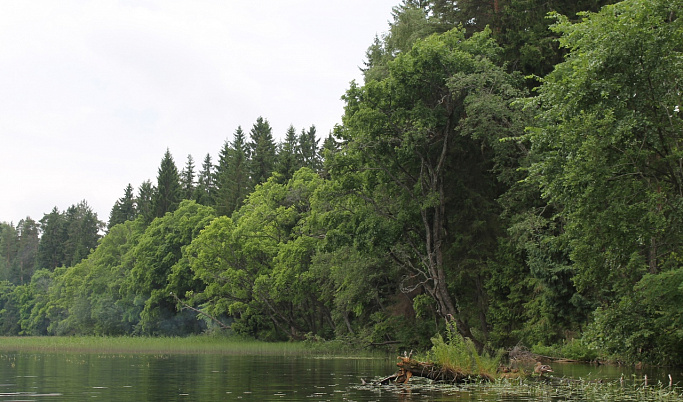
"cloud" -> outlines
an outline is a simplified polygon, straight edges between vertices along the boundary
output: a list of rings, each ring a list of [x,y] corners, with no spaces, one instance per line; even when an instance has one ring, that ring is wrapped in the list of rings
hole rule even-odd
[[[394,2],[357,0],[326,2],[307,0],[240,2],[200,0],[117,1],[113,0],[11,1],[0,2],[0,145],[0,183],[5,191],[0,203],[0,221],[16,221],[28,215],[37,220],[56,205],[61,211],[85,198],[103,220],[108,219],[109,210],[129,182],[136,187],[145,179],[155,180],[158,165],[167,146],[181,169],[189,153],[198,165],[207,153],[215,155],[240,124],[247,132],[259,115],[269,119],[277,137],[282,137],[291,123],[299,130],[315,123],[321,135],[326,135],[343,113],[340,98],[352,79],[358,79],[364,53],[376,33],[384,31]]]

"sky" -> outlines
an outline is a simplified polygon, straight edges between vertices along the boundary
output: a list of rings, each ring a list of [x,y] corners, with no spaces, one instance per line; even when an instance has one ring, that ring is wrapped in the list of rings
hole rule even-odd
[[[374,37],[387,31],[392,9],[400,0],[59,0],[1,0],[0,9],[0,221],[14,224],[28,216],[37,221],[56,207],[62,211],[84,199],[105,223],[112,207],[129,183],[136,189],[145,180],[156,182],[157,171],[166,149],[170,151],[180,171],[191,154],[198,171],[207,153],[216,161],[218,153],[240,125],[246,133],[260,115],[269,121],[278,142],[291,124],[298,132],[315,124],[319,136],[324,138],[341,119],[343,104],[341,98],[352,80],[363,81],[359,68]]]

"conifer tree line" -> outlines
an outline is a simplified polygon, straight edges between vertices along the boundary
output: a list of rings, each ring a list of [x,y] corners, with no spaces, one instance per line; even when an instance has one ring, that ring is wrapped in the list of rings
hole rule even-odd
[[[27,335],[103,334],[178,335],[224,330],[267,340],[337,339],[366,345],[428,348],[431,336],[445,330],[447,320],[482,350],[518,346],[552,347],[571,358],[676,363],[683,361],[680,302],[683,298],[683,210],[681,86],[683,45],[682,0],[568,1],[405,0],[395,7],[387,33],[369,41],[361,82],[352,82],[344,95],[343,119],[321,143],[314,126],[299,132],[292,126],[278,145],[267,120],[259,117],[248,132],[238,127],[213,161],[209,154],[200,162],[188,156],[180,170],[169,151],[163,156],[154,184],[148,180],[135,189],[130,184],[113,206],[104,237],[99,238],[101,224],[84,201],[62,213],[56,209],[40,221],[22,220],[17,226],[2,224],[0,235],[0,333]]]

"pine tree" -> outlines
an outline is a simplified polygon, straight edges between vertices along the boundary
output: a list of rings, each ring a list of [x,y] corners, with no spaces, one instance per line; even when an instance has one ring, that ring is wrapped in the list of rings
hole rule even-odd
[[[249,170],[253,186],[265,182],[272,174],[275,169],[276,146],[272,134],[272,129],[268,121],[259,116],[251,129],[249,146],[251,159],[249,165]]]
[[[166,213],[175,211],[179,204],[181,199],[181,191],[179,173],[171,154],[167,148],[158,170],[157,185],[157,189],[152,204],[155,217],[163,217]]]
[[[184,168],[181,173],[181,199],[193,200],[195,195],[195,170],[194,161],[192,155],[188,154],[186,164]]]

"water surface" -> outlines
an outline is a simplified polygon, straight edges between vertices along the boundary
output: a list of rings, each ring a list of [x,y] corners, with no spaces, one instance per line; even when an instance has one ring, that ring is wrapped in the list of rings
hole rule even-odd
[[[227,401],[233,400],[266,401],[473,401],[591,400],[592,396],[551,386],[543,388],[527,385],[510,387],[473,385],[461,387],[445,386],[417,379],[406,386],[391,386],[363,385],[361,379],[370,382],[395,371],[395,360],[391,358],[300,357],[286,356],[244,356],[197,354],[102,354],[15,352],[0,352],[0,400],[71,401],[95,400],[116,401]],[[626,378],[626,389],[642,381],[642,373],[631,372],[619,367],[579,365],[555,365],[555,376],[590,379],[599,378],[617,382],[623,373]],[[666,370],[650,373],[650,384],[660,381],[668,382]],[[680,381],[680,373],[676,373],[676,381]]]

